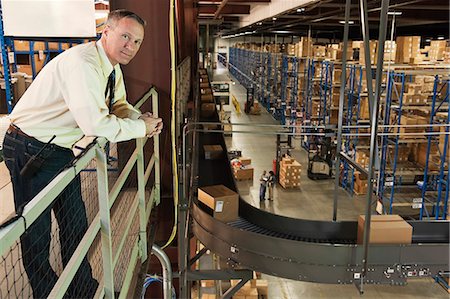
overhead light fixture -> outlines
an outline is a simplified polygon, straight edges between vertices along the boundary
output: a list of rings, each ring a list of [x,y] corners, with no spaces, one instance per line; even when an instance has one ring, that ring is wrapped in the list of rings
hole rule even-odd
[[[429,38],[424,41],[428,42],[431,42],[431,39]]]
[[[258,22],[257,25],[262,25],[263,23],[262,22]]]
[[[440,40],[444,40],[444,37],[442,36],[440,36],[436,39]]]
[[[272,17],[272,20],[275,21],[278,19],[276,17]]]
[[[386,14],[391,15],[398,16],[402,15],[402,12],[398,11],[390,11]]]
[[[343,20],[339,21],[340,24],[344,24],[347,23]],[[350,20],[349,19],[348,24],[354,24],[354,21]]]
[[[296,10],[298,13],[306,11],[305,10],[305,8],[299,8]]]

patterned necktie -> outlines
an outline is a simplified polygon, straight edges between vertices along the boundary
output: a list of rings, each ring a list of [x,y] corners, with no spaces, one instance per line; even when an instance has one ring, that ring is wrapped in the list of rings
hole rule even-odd
[[[109,102],[108,106],[109,108],[109,112],[111,112],[114,98],[115,80],[115,71],[113,68],[113,70],[109,76],[108,79],[108,81],[105,92],[105,99],[108,94],[108,90],[109,92]]]

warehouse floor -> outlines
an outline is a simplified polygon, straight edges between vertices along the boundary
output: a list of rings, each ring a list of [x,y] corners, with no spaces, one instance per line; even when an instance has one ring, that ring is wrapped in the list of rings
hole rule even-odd
[[[275,186],[274,201],[259,202],[259,177],[263,170],[272,170],[272,162],[276,155],[276,136],[251,133],[233,133],[231,137],[225,138],[229,150],[234,149],[241,150],[243,156],[251,158],[254,169],[254,181],[238,181],[238,187],[241,197],[251,204],[276,214],[298,218],[324,220],[332,220],[333,212],[333,197],[335,193],[334,180],[313,181],[308,178],[306,173],[307,165],[307,153],[300,145],[300,140],[294,138],[294,145],[295,149],[291,151],[292,156],[302,164],[301,187],[297,189],[284,189],[279,185]],[[303,282],[284,279],[263,274],[263,279],[269,280],[269,298],[356,298],[360,297],[356,287],[352,285],[333,285]],[[394,296],[398,298],[449,298],[448,293],[430,278],[417,280],[410,279],[407,286],[389,286],[369,285],[365,286],[364,298],[390,298]],[[246,95],[246,89],[241,85],[220,64],[211,81],[234,81],[235,84],[230,85],[230,99],[232,95],[239,101],[242,113],[237,113],[233,105],[225,106],[225,110],[231,111],[231,123],[249,123],[254,124],[253,129],[261,132],[268,131],[263,128],[258,128],[258,124],[280,124],[263,108],[260,115],[248,115],[243,112]],[[356,220],[359,214],[364,214],[366,196],[351,196],[340,187],[339,191],[337,220]],[[244,127],[233,126],[233,130],[243,130]]]

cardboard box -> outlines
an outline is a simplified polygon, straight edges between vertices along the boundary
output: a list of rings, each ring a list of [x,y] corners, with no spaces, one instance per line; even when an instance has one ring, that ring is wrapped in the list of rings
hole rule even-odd
[[[253,180],[254,175],[254,171],[253,167],[247,166],[248,167],[239,168],[235,168],[234,171],[234,175],[237,180]]]
[[[242,165],[247,166],[245,165],[250,165],[251,163],[251,158],[243,157],[239,157],[239,161],[240,161]]]
[[[412,238],[412,226],[409,224],[398,215],[371,215],[370,233],[369,242],[371,244],[411,244]],[[358,219],[358,228],[357,243],[362,245],[363,241],[365,221],[365,215],[360,215]]]
[[[223,157],[223,149],[221,145],[205,145],[203,146],[205,154],[205,158],[206,160],[210,160],[219,159]]]
[[[201,102],[204,103],[210,103],[214,102],[214,98],[212,93],[208,93],[210,94],[202,94],[201,97]]]
[[[207,206],[213,210],[213,217],[221,221],[226,222],[234,221],[238,218],[238,214],[239,198],[238,194],[230,189],[223,185],[216,185],[212,186],[209,186],[198,188],[198,199]]]
[[[214,115],[215,109],[216,111],[216,105],[213,103],[202,103],[201,108],[201,117],[208,118]]]

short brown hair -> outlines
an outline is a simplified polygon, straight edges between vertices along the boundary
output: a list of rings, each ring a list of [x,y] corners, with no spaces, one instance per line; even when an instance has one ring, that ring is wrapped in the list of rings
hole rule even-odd
[[[123,9],[120,9],[112,11],[108,14],[107,24],[114,26],[116,22],[124,18],[131,18],[135,20],[144,27],[146,26],[146,21],[141,18],[140,16],[133,12]]]

